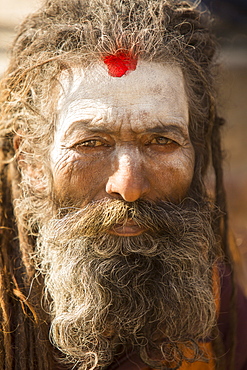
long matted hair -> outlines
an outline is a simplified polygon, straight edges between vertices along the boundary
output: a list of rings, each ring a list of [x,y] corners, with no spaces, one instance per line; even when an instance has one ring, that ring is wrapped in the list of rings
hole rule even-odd
[[[40,10],[27,17],[19,29],[13,45],[10,65],[1,83],[1,112],[0,116],[1,134],[0,194],[1,202],[0,303],[1,328],[0,335],[0,367],[5,369],[44,370],[55,369],[53,349],[48,339],[49,325],[49,317],[40,307],[43,286],[42,280],[35,278],[35,269],[30,259],[35,245],[35,228],[28,210],[23,209],[20,215],[14,214],[13,200],[20,196],[19,186],[25,173],[21,175],[17,167],[13,139],[16,132],[21,136],[19,153],[25,152],[25,160],[37,173],[44,185],[41,190],[37,189],[34,205],[37,219],[41,205],[49,207],[51,187],[49,163],[49,151],[53,138],[55,117],[54,109],[57,81],[62,70],[77,66],[87,67],[120,50],[128,50],[141,60],[171,63],[180,66],[184,74],[189,102],[190,123],[189,127],[191,139],[194,147],[196,160],[194,177],[192,187],[196,193],[206,197],[205,176],[208,170],[212,167],[215,175],[214,210],[214,233],[221,238],[222,251],[228,263],[231,259],[228,240],[227,214],[222,169],[222,153],[220,141],[220,128],[224,122],[216,113],[215,92],[213,86],[216,45],[210,30],[210,21],[207,13],[199,11],[197,5],[186,1],[170,0],[46,0]],[[220,343],[215,343],[216,357],[221,357]],[[234,335],[230,333],[232,337],[232,351],[230,355],[233,370]],[[234,309],[232,305],[232,327],[234,330]]]

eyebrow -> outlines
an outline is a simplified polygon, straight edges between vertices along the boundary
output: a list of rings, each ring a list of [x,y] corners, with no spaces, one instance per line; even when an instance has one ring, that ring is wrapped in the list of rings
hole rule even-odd
[[[162,123],[159,125],[157,125],[146,130],[144,131],[151,133],[168,133],[172,132],[177,134],[183,137],[187,137],[188,135],[188,131],[186,130],[178,124],[166,124]]]
[[[83,128],[86,128],[88,131],[93,132],[104,132],[109,134],[113,134],[115,132],[111,130],[110,130],[105,126],[95,126],[91,125],[92,121],[91,119],[85,119],[77,121],[76,121],[71,124],[69,128],[65,131],[64,137],[65,139],[72,134],[75,130]]]
[[[90,119],[84,119],[73,122],[70,126],[65,132],[64,137],[65,139],[69,136],[74,133],[75,130],[78,130],[83,128],[91,132],[103,132],[107,134],[112,135],[116,132],[115,131],[108,128],[106,125],[102,126],[96,126],[92,125],[92,120]],[[153,127],[144,128],[146,129],[142,131],[148,133],[162,133],[164,134],[173,132],[177,135],[181,136],[184,138],[188,137],[188,131],[184,129],[181,125],[173,123],[169,124],[164,124],[164,123],[160,121],[160,124],[157,125]]]

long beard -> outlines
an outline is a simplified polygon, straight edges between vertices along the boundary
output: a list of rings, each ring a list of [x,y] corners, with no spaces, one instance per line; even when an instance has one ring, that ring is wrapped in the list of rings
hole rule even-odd
[[[54,343],[67,357],[73,363],[78,363],[81,369],[91,369],[103,367],[111,363],[118,348],[137,347],[142,360],[157,367],[166,361],[170,368],[177,368],[186,357],[186,347],[190,351],[190,362],[199,358],[198,342],[210,336],[216,318],[215,299],[212,287],[212,272],[215,261],[215,240],[211,225],[210,212],[205,205],[201,210],[196,202],[190,201],[179,206],[165,202],[154,204],[143,200],[131,204],[116,200],[104,200],[89,205],[83,209],[71,211],[64,215],[62,210],[59,216],[48,221],[42,227],[37,245],[36,261],[38,268],[45,276],[45,283],[50,300],[50,308],[52,320],[51,335]],[[135,237],[122,237],[108,234],[108,231],[118,223],[123,223],[132,218],[137,224],[146,228],[147,232]]]

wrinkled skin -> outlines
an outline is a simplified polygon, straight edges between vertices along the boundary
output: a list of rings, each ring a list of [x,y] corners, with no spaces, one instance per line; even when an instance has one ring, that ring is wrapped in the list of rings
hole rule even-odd
[[[66,72],[61,75],[62,89],[58,104],[58,123],[51,155],[53,179],[55,194],[60,201],[84,207],[89,202],[106,198],[116,198],[131,202],[141,199],[154,201],[160,199],[177,203],[185,197],[192,180],[194,168],[194,151],[190,140],[188,128],[189,119],[188,105],[182,73],[178,67],[147,62],[139,62],[136,70],[120,78],[110,77],[104,64],[96,65],[87,70],[73,68],[73,77]],[[119,224],[110,231],[114,234],[128,236],[138,235],[145,231],[130,221],[124,225]]]
[[[212,251],[215,241],[211,225],[211,214],[207,204],[200,204],[189,197],[194,170],[194,151],[189,135],[189,109],[182,72],[178,67],[155,63],[139,62],[136,69],[119,78],[109,75],[103,62],[84,70],[77,68],[62,73],[60,77],[60,91],[57,107],[57,124],[51,154],[51,166],[56,214],[44,217],[36,247],[36,266],[44,275],[46,288],[50,295],[51,337],[56,346],[75,363],[79,361],[81,370],[109,365],[120,351],[136,345],[141,358],[150,365],[152,360],[160,366],[160,361],[169,361],[169,368],[175,368],[185,360],[187,347],[193,352],[190,362],[202,357],[197,343],[203,338],[207,338],[215,324],[215,299],[212,289]],[[177,343],[183,350],[177,351]]]

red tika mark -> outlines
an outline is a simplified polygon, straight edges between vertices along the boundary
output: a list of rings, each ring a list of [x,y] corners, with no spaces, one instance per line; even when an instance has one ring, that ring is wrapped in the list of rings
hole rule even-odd
[[[115,53],[117,54],[105,56],[103,60],[106,65],[107,65],[108,69],[108,73],[113,77],[121,77],[126,74],[126,72],[135,70],[137,65],[137,58],[133,57],[128,51],[118,51]]]

